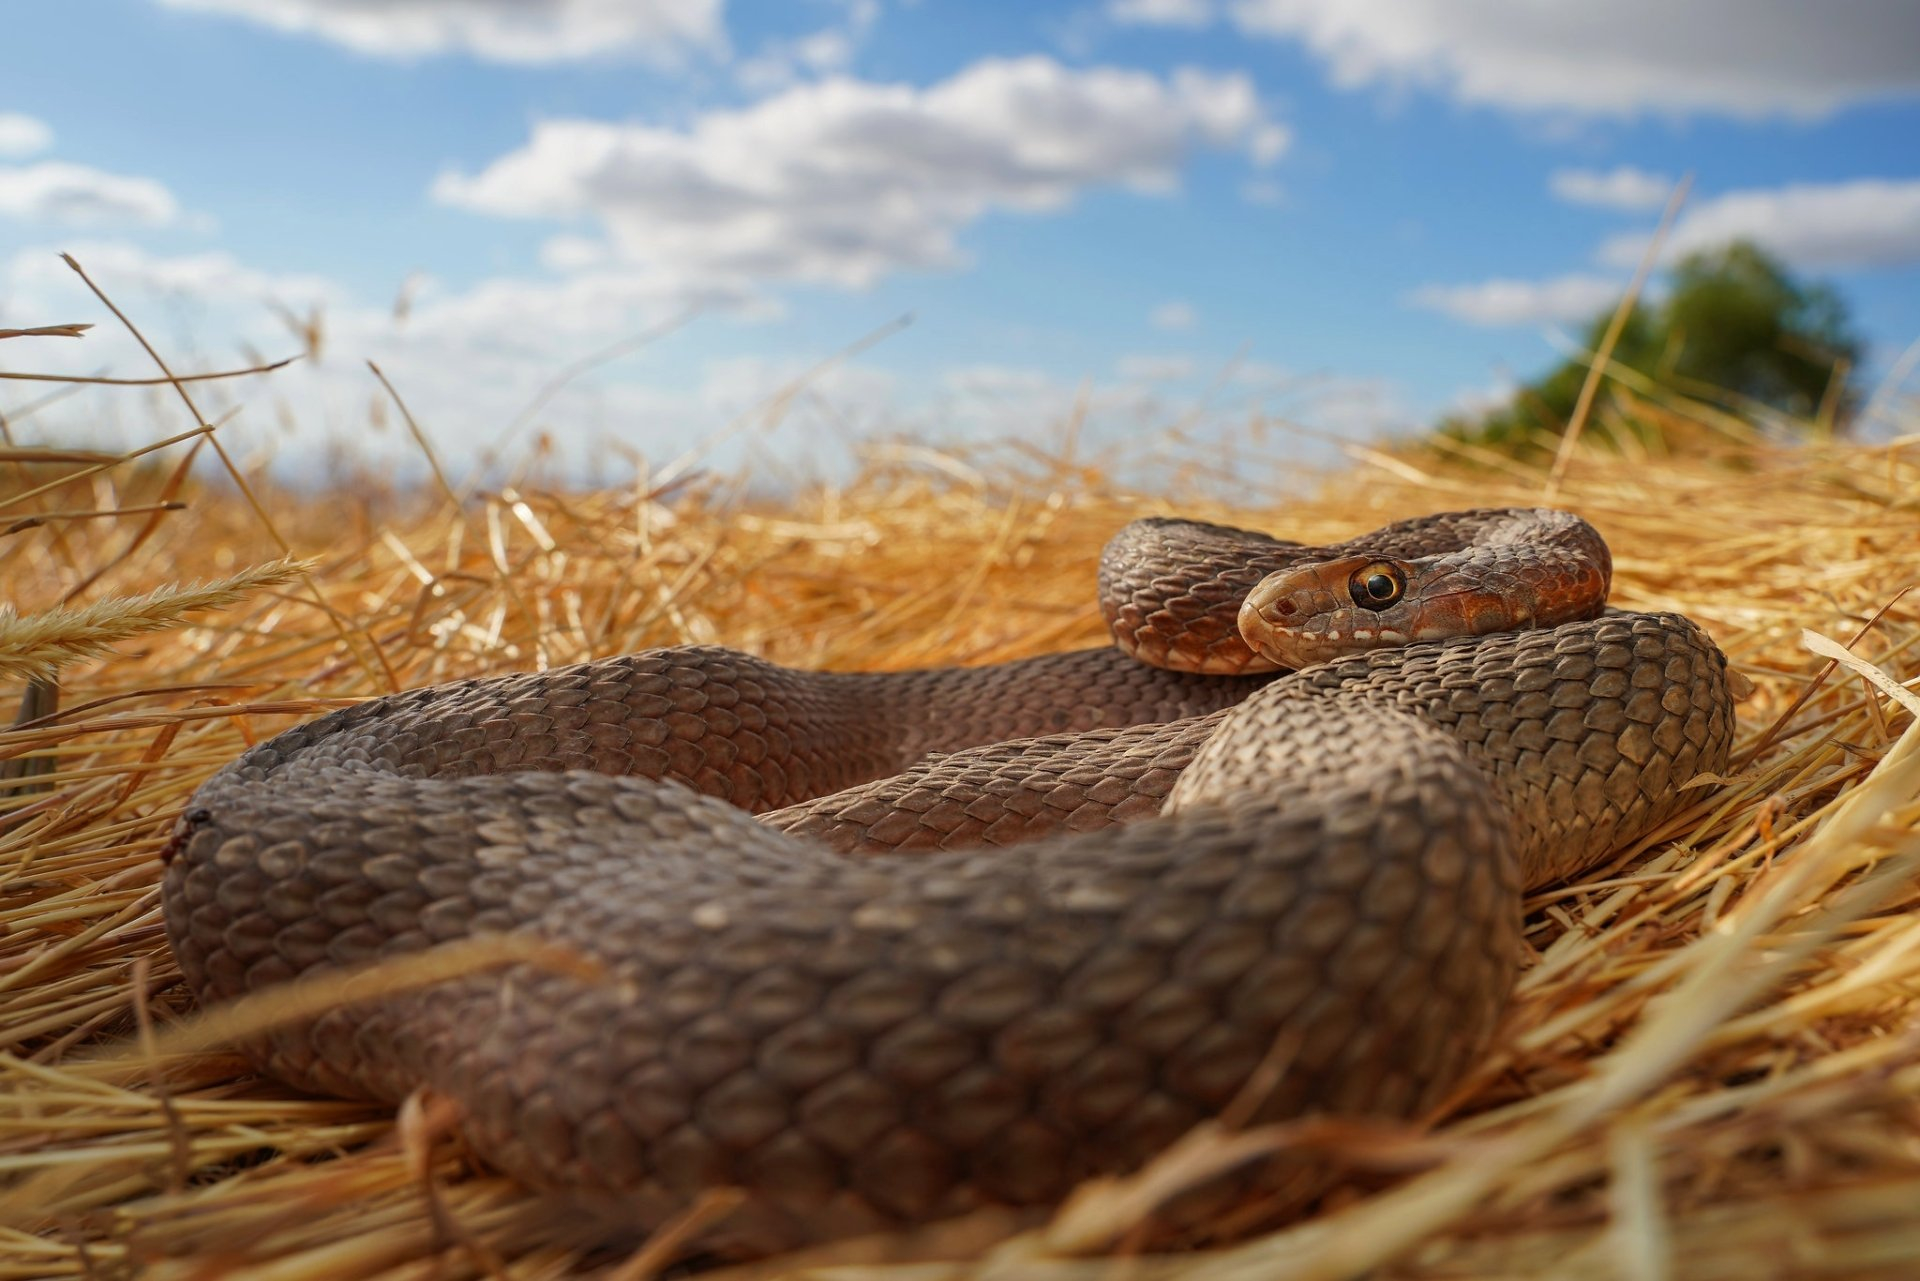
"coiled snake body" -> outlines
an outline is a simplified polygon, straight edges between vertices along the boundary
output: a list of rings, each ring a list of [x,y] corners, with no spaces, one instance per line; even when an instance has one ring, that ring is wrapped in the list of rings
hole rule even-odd
[[[392,1101],[425,1084],[457,1101],[475,1149],[503,1169],[646,1228],[720,1184],[750,1193],[730,1224],[755,1249],[941,1218],[983,1205],[1044,1206],[1090,1175],[1131,1169],[1225,1108],[1252,1122],[1312,1113],[1412,1116],[1434,1105],[1484,1048],[1516,973],[1522,887],[1569,876],[1674,812],[1681,782],[1723,766],[1733,726],[1725,659],[1700,629],[1678,614],[1600,614],[1610,565],[1597,534],[1563,513],[1505,510],[1405,521],[1339,547],[1309,548],[1188,521],[1136,522],[1111,543],[1101,572],[1105,610],[1128,654],[1109,648],[971,670],[846,675],[795,671],[720,648],[677,648],[394,695],[331,714],[252,749],[201,787],[176,831],[164,887],[168,933],[191,986],[206,1001],[487,931],[524,931],[574,948],[606,967],[600,980],[524,964],[342,1007],[251,1046],[263,1069],[302,1088]],[[1354,645],[1390,645],[1276,676],[1252,674]]]

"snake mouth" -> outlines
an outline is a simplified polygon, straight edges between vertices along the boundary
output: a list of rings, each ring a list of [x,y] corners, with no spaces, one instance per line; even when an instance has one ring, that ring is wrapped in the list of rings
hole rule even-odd
[[[1313,616],[1315,591],[1311,585],[1302,587],[1298,570],[1270,574],[1249,592],[1237,615],[1237,624],[1242,640],[1259,655],[1284,667],[1296,669],[1313,660],[1304,656],[1297,645],[1302,623]]]

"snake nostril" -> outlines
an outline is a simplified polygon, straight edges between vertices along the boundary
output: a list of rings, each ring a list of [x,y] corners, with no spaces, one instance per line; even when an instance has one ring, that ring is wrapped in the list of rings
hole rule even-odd
[[[1289,600],[1282,599],[1274,602],[1269,606],[1270,612],[1281,617],[1289,617],[1297,612],[1297,605]]]

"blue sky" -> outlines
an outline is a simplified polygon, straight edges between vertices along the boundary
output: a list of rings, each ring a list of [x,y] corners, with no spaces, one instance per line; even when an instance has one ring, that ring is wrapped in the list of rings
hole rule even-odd
[[[0,325],[101,319],[101,311],[54,255],[69,250],[188,367],[296,349],[274,305],[326,315],[323,355],[300,373],[208,395],[244,407],[227,432],[238,445],[297,458],[342,439],[377,454],[398,445],[373,420],[367,358],[381,363],[448,454],[483,449],[568,362],[676,316],[693,318],[669,337],[571,383],[536,419],[579,458],[612,441],[664,463],[829,354],[907,312],[914,324],[818,378],[761,445],[734,439],[721,458],[815,456],[822,441],[879,432],[1044,439],[1079,400],[1098,439],[1271,413],[1341,437],[1410,429],[1538,371],[1627,278],[1675,178],[1695,174],[1675,251],[1750,235],[1847,297],[1882,375],[1920,331],[1920,8],[1907,0],[1857,0],[1838,16],[1794,0],[1587,4],[1510,0],[973,0],[100,0],[10,8],[8,75],[0,85]],[[171,407],[121,395],[42,411],[40,432],[144,439],[178,427]],[[146,371],[105,324],[83,343],[8,343],[6,368]]]

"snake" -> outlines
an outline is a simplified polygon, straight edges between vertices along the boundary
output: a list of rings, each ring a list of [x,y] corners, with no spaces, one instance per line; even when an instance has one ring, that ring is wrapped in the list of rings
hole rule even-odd
[[[1134,1172],[1206,1120],[1258,1125],[1314,1116],[1419,1120],[1467,1076],[1497,1031],[1521,966],[1524,897],[1653,832],[1684,805],[1687,782],[1724,768],[1734,727],[1728,661],[1683,614],[1610,610],[1611,557],[1591,524],[1556,509],[1492,509],[1418,517],[1326,546],[1174,517],[1133,521],[1105,547],[1098,584],[1113,645],[979,667],[883,672],[803,671],[720,646],[679,646],[378,696],[279,733],[213,774],[183,807],[164,855],[163,912],[172,949],[197,1001],[212,1004],[470,939],[529,939],[591,962],[587,970],[528,959],[349,1001],[246,1039],[257,1068],[302,1090],[396,1104],[423,1087],[455,1104],[466,1143],[484,1162],[625,1232],[654,1229],[721,1188],[739,1199],[713,1237],[744,1253],[934,1224],[981,1209],[1041,1213],[1090,1178]]]

